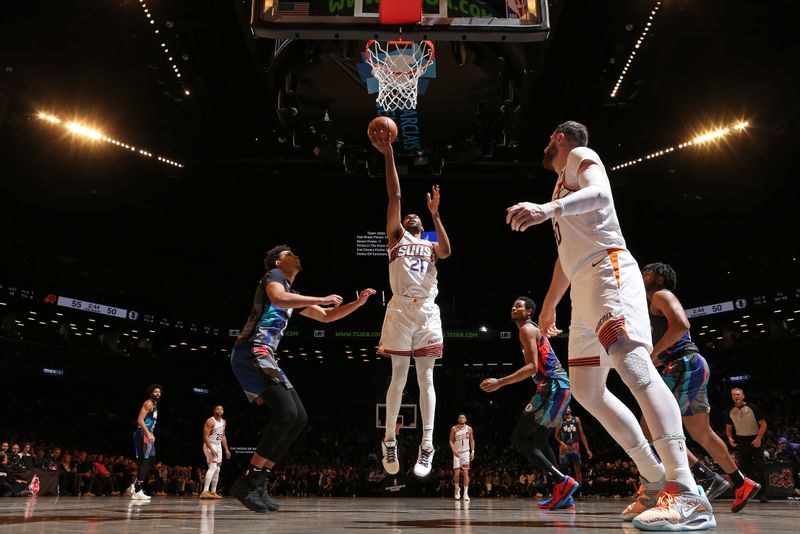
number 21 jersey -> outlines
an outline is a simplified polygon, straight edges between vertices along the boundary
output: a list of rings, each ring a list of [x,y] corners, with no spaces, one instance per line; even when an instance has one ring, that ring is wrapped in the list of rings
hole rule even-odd
[[[438,295],[437,274],[433,245],[430,241],[415,237],[405,230],[400,240],[388,249],[390,286],[393,294],[413,298],[433,299]]]

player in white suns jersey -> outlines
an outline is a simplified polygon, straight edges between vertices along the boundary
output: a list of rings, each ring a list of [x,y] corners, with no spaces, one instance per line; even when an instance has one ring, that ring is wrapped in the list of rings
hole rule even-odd
[[[475,443],[473,430],[471,426],[467,425],[467,419],[465,414],[462,413],[458,415],[457,424],[451,427],[449,442],[451,450],[453,454],[453,469],[454,497],[457,501],[463,497],[464,501],[470,501],[469,492],[469,469],[475,453]],[[462,492],[459,483],[459,475],[463,475],[463,494]]]
[[[635,462],[643,479],[637,498],[622,514],[623,520],[630,520],[641,530],[696,530],[712,528],[716,525],[710,504],[695,484],[687,462],[680,412],[676,401],[657,372],[650,358],[652,344],[645,288],[636,261],[627,249],[616,214],[609,180],[599,156],[587,146],[589,133],[582,124],[570,121],[556,127],[544,152],[543,166],[559,174],[551,202],[545,204],[519,203],[509,208],[506,220],[516,232],[551,219],[559,254],[539,319],[541,331],[548,337],[560,333],[555,324],[556,306],[570,286],[572,306],[569,339],[569,377],[574,397],[595,416]],[[632,392],[655,439],[652,443],[664,465],[656,459],[633,413],[605,387],[609,368],[614,368]]]
[[[213,416],[206,420],[203,431],[203,451],[207,461],[208,467],[204,481],[204,487],[203,491],[200,495],[200,499],[219,499],[223,498],[216,492],[222,461],[223,447],[227,459],[230,459],[231,455],[227,442],[225,434],[226,426],[226,422],[222,417],[225,411],[221,405],[214,406]]]
[[[389,131],[369,131],[369,137],[376,149],[384,155],[386,164],[386,184],[388,197],[387,226],[390,283],[393,296],[387,305],[378,352],[392,359],[392,379],[387,393],[385,435],[381,444],[383,455],[383,466],[387,473],[396,474],[399,470],[395,429],[411,360],[414,356],[420,395],[420,404],[423,433],[414,472],[419,477],[430,475],[434,452],[433,433],[436,398],[433,381],[434,361],[442,356],[443,338],[439,309],[434,300],[438,293],[436,262],[451,255],[450,243],[439,214],[440,193],[437,185],[427,196],[427,203],[438,238],[437,243],[422,239],[423,226],[419,216],[411,213],[401,220],[401,188],[394,160]]]

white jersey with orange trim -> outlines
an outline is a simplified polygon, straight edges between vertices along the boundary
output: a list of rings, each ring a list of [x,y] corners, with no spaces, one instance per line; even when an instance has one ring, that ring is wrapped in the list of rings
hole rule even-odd
[[[552,221],[562,270],[569,279],[585,262],[599,253],[611,249],[626,249],[625,241],[621,231],[611,194],[608,194],[606,203],[598,209],[579,214],[553,217]],[[602,169],[605,180],[603,185],[611,190],[604,166],[596,152],[586,147],[576,147],[568,155],[566,165],[560,174],[553,193],[552,200],[562,199],[579,190],[585,185],[577,174],[582,163],[587,160],[594,162]]]
[[[471,452],[470,446],[469,433],[470,429],[469,425],[464,425],[464,428],[459,428],[457,424],[455,427],[454,442],[454,446],[456,451],[460,453],[467,452]]]
[[[434,299],[438,293],[434,248],[430,241],[415,237],[405,230],[400,240],[388,249],[390,286],[393,294],[413,298]]]

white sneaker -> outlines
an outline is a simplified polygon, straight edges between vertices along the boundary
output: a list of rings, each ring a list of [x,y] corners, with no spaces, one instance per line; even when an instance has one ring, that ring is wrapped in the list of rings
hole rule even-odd
[[[146,495],[143,490],[139,490],[139,491],[132,494],[131,498],[134,500],[150,500],[151,496]]]
[[[454,498],[456,500],[460,500],[461,498],[461,490],[460,486],[456,485],[455,487]]]
[[[420,478],[426,477],[431,473],[433,456],[435,452],[435,448],[427,449],[423,449],[420,445],[417,462],[414,467],[414,475]]]
[[[671,531],[704,530],[716,527],[716,523],[711,506],[702,488],[698,486],[699,494],[694,493],[691,488],[678,482],[668,482],[666,486],[669,491],[662,491],[658,496],[656,505],[640,514],[633,519],[633,525],[640,530]]]
[[[125,490],[125,494],[128,496],[132,496],[135,492],[135,486],[136,485],[132,484]]]
[[[397,440],[388,442],[383,440],[381,444],[382,448],[382,462],[384,470],[391,475],[396,475],[399,471],[399,462],[397,454]]]
[[[465,486],[464,489],[463,493],[463,497],[465,502],[469,502],[470,500],[470,498],[468,494],[468,486]]]

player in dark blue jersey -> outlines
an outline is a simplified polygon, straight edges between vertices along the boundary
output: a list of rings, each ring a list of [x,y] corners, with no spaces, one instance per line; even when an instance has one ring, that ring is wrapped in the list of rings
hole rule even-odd
[[[487,392],[492,392],[506,385],[532,378],[537,387],[537,392],[524,409],[512,436],[512,443],[527,459],[532,465],[546,473],[554,484],[552,498],[539,504],[540,508],[557,509],[573,506],[572,495],[580,486],[576,480],[560,472],[555,465],[556,458],[548,443],[552,430],[560,421],[571,398],[569,379],[554,352],[547,338],[542,335],[538,327],[530,318],[537,306],[529,297],[518,297],[512,306],[511,318],[517,324],[524,357],[525,365],[510,375],[500,378],[486,378],[479,387]]]
[[[709,366],[691,339],[689,331],[690,325],[683,307],[673,292],[677,285],[676,273],[670,265],[662,263],[652,263],[645,266],[642,271],[647,297],[653,337],[653,350],[651,355],[654,365],[662,367],[662,378],[673,393],[680,408],[684,426],[693,440],[703,447],[728,474],[735,489],[735,498],[731,510],[736,513],[743,508],[749,499],[759,493],[760,485],[742,474],[737,467],[725,444],[710,426],[710,407],[707,394],[707,386],[710,375]],[[723,493],[730,484],[702,463],[687,449],[689,464],[696,478],[710,481],[708,496],[711,500]],[[641,419],[642,427],[649,434],[645,421]]]
[[[561,465],[572,465],[574,470],[575,479],[582,485],[582,474],[581,467],[582,461],[580,447],[582,443],[589,460],[594,456],[589,448],[587,440],[582,428],[582,424],[580,418],[572,415],[569,404],[565,409],[564,416],[559,426],[558,424],[554,431],[554,437],[559,446],[559,459]]]
[[[235,344],[230,358],[233,371],[250,402],[266,407],[271,413],[270,420],[261,433],[261,438],[247,470],[232,486],[231,493],[249,509],[262,513],[280,508],[267,492],[267,480],[271,469],[286,453],[307,423],[306,411],[296,391],[276,360],[277,348],[294,309],[302,315],[321,322],[332,322],[348,315],[364,304],[376,292],[372,288],[361,291],[357,300],[342,306],[341,296],[333,294],[323,297],[303,296],[290,287],[301,270],[300,258],[287,245],[279,245],[268,251],[264,260],[267,272],[258,284],[251,313]],[[335,307],[322,308],[331,305]]]
[[[157,406],[162,394],[162,390],[160,384],[153,384],[147,388],[148,399],[143,403],[137,418],[137,427],[133,435],[133,439],[135,455],[138,461],[137,476],[132,486],[128,490],[133,500],[151,500],[150,496],[146,495],[143,490],[143,483],[150,470],[151,464],[156,452],[154,431],[158,416],[158,410]]]

